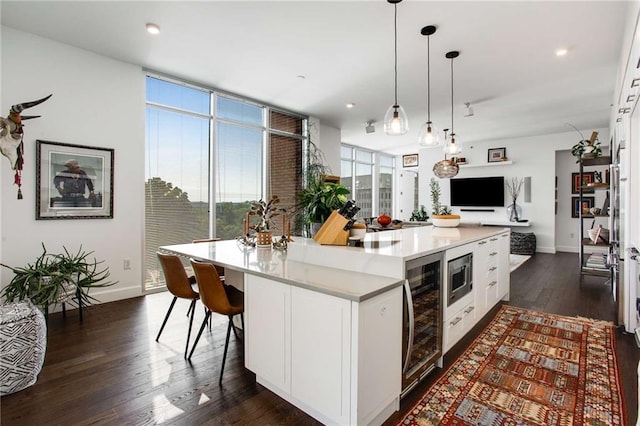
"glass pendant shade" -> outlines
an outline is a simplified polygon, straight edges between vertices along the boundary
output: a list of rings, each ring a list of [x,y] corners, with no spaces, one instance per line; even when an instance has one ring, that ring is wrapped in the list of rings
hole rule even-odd
[[[452,156],[462,153],[462,144],[459,138],[453,133],[451,133],[445,142],[444,146],[444,150],[445,156],[448,155]]]
[[[402,135],[406,133],[409,129],[407,116],[404,110],[400,105],[395,104],[390,106],[385,115],[384,122],[384,130],[386,134],[391,135]]]
[[[446,159],[438,162],[434,164],[433,170],[434,174],[439,178],[451,178],[457,175],[459,171],[459,167],[456,163],[451,160],[446,160]]]
[[[429,147],[436,147],[440,145],[441,141],[439,131],[429,120],[422,125],[418,138],[418,142],[420,146]]]

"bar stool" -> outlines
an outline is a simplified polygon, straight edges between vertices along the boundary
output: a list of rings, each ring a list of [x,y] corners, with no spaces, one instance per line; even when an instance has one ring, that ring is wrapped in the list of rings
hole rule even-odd
[[[183,264],[179,256],[157,252],[158,257],[164,273],[167,288],[174,296],[156,338],[156,342],[158,342],[164,328],[175,304],[178,298],[192,300],[187,314],[190,318],[184,356],[186,359],[188,349],[196,302],[199,298],[198,292],[194,291],[192,286],[196,281],[194,276],[188,277]]]
[[[229,320],[226,337],[223,357],[219,380],[219,385],[221,385],[228,348],[231,328],[238,339],[237,333],[233,324],[233,317],[239,314],[241,318],[243,331],[244,329],[244,293],[232,286],[223,284],[213,264],[204,262],[201,262],[191,259],[191,264],[195,273],[197,283],[201,299],[207,310],[206,314],[199,331],[188,358],[190,360],[194,352],[208,319],[210,318],[212,312],[227,316]]]

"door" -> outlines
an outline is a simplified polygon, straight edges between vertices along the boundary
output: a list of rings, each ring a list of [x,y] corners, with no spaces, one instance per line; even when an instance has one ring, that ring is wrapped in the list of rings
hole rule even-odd
[[[400,173],[400,190],[399,211],[396,217],[398,217],[404,221],[408,221],[413,211],[418,209],[418,172],[410,170],[402,170]]]

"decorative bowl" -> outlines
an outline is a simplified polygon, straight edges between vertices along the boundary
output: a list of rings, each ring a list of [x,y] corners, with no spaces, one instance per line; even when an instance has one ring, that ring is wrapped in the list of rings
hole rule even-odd
[[[457,227],[460,222],[460,215],[433,215],[431,219],[434,226],[439,227]]]

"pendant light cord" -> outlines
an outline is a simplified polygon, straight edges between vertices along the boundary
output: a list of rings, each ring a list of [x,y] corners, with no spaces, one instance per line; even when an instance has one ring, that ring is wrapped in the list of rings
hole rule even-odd
[[[427,49],[428,55],[427,59],[428,71],[427,75],[428,89],[428,95],[427,99],[428,103],[428,122],[431,122],[430,117],[430,36],[427,36]]]
[[[453,113],[454,109],[453,104],[454,95],[453,80],[453,62],[454,58],[451,58],[451,133],[449,134],[454,134],[454,122]]]
[[[394,82],[395,96],[395,101],[394,105],[398,105],[397,96],[398,78],[398,74],[397,43],[397,2],[394,6],[394,70],[395,78]]]

